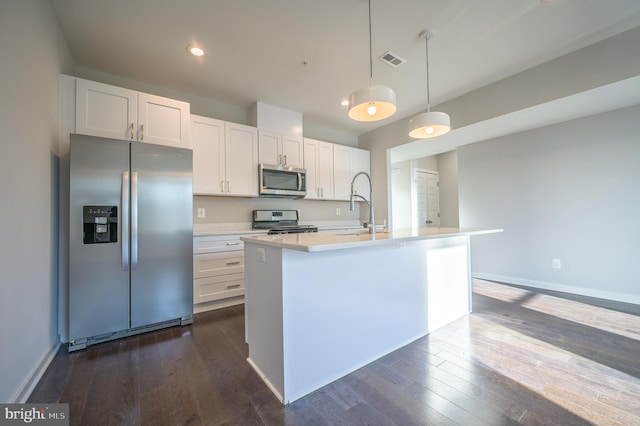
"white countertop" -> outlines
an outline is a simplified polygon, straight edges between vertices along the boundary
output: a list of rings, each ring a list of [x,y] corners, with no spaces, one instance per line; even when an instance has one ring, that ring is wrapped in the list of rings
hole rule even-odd
[[[448,228],[441,227],[437,228],[405,229],[389,231],[385,230],[378,230],[374,236],[367,231],[358,229],[351,232],[334,233],[330,232],[251,236],[244,236],[240,239],[247,242],[288,249],[310,252],[334,250],[363,247],[368,246],[427,239],[443,238],[468,235],[478,235],[502,232],[502,229],[486,229]]]

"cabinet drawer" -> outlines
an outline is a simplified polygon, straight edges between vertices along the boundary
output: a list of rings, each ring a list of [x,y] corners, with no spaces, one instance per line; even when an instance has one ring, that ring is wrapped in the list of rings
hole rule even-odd
[[[206,277],[231,274],[244,272],[244,251],[236,252],[212,253],[194,255],[194,265],[193,270],[194,278],[202,278]]]
[[[239,236],[216,236],[212,237],[194,237],[193,254],[210,253],[232,251],[242,251],[244,248],[244,242],[239,239]]]
[[[244,295],[244,274],[241,273],[227,275],[195,279],[194,282],[194,303],[201,303],[209,301]]]

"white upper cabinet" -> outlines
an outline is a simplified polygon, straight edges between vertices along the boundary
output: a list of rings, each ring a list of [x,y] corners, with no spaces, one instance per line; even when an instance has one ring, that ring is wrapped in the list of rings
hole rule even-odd
[[[333,156],[334,196],[335,200],[350,200],[350,185],[353,174],[352,173],[352,147],[338,145],[334,145]]]
[[[193,194],[219,195],[224,195],[225,181],[225,125],[224,121],[199,116],[191,115],[191,131],[193,150]]]
[[[138,93],[138,141],[162,145],[191,149],[190,132],[190,104],[179,101],[148,94]]]
[[[137,92],[100,83],[84,80],[76,79],[76,133],[81,134],[117,139],[132,140],[135,136],[134,124],[137,120]]]
[[[288,167],[303,168],[303,138],[292,135],[286,135],[279,133],[266,130],[259,130],[259,162],[268,165],[280,165]]]
[[[191,115],[191,127],[193,142],[193,194],[208,195],[241,196],[253,197],[258,195],[258,152],[257,131],[255,127],[247,126],[199,116]]]
[[[188,103],[134,91],[100,83],[81,79],[76,79],[76,133],[125,140],[138,141],[183,148],[191,148],[189,119],[190,115],[190,107]]]
[[[370,154],[367,150],[310,139],[304,137],[304,166],[307,172],[307,194],[306,199],[349,200],[351,192],[351,181],[358,172],[370,173]],[[369,182],[363,175],[354,184],[354,192],[369,199]]]
[[[365,172],[370,175],[370,152],[362,149],[346,146],[334,145],[334,170],[335,200],[349,200],[351,193],[351,183],[355,175],[360,172]],[[369,180],[364,176],[359,176],[354,183],[354,193],[362,196],[368,200],[370,195]],[[356,197],[356,201],[362,201],[362,200]]]
[[[254,127],[233,123],[226,122],[225,125],[225,163],[226,185],[226,195],[247,196],[251,197],[258,196],[258,140],[257,129]]]
[[[289,167],[300,168],[304,168],[303,149],[303,138],[299,136],[289,135],[284,134],[282,141],[282,151],[284,163],[283,165]]]
[[[333,199],[333,154],[334,144],[307,138],[304,138],[304,167],[306,170],[306,186],[307,192],[306,199]]]
[[[258,133],[259,157],[259,163],[270,165],[277,165],[281,164],[281,155],[282,137],[280,133],[263,130],[259,130]]]

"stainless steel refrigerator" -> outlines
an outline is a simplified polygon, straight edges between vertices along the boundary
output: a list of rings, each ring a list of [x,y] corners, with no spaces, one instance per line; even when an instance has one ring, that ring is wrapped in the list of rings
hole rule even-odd
[[[192,151],[184,149],[72,134],[70,153],[69,294],[69,351],[83,348],[91,344],[165,327],[192,322],[193,307],[192,214]]]

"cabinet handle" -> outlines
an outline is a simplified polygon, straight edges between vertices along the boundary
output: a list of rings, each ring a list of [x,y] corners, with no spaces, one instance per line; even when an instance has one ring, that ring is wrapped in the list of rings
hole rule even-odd
[[[133,140],[134,138],[134,123],[132,122],[130,126],[130,140]]]
[[[226,286],[226,289],[230,289],[237,288],[241,287],[241,284],[237,284],[233,285],[230,285]]]
[[[286,153],[284,156],[283,154],[284,161],[283,165],[286,165],[287,163],[287,158]]]
[[[227,192],[230,193],[231,191],[231,186],[230,181],[227,181]]]
[[[282,160],[282,154],[278,154],[278,164],[279,164],[283,165]]]
[[[325,198],[324,197],[324,189],[322,186],[321,191],[321,197]]]
[[[237,265],[238,265],[242,262],[238,261],[232,261],[230,262],[226,262],[226,266]]]
[[[229,246],[233,246],[240,245],[240,242],[227,242],[226,245]]]
[[[140,128],[140,141],[143,141],[144,139],[144,125],[141,125]]]
[[[221,180],[220,183],[220,189],[223,194],[224,192],[224,180]]]

